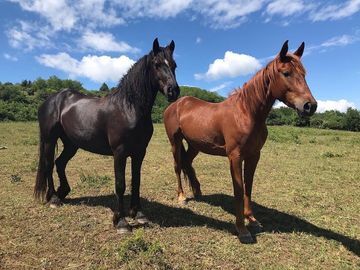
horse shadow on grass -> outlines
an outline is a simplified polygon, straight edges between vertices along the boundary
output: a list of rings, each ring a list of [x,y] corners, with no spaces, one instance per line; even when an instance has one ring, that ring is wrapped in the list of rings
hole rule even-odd
[[[256,216],[263,226],[263,231],[269,233],[294,233],[301,232],[318,237],[322,237],[329,240],[334,240],[340,243],[355,255],[360,256],[360,241],[324,228],[319,227],[305,220],[290,214],[279,211],[275,209],[269,208],[253,202],[253,210]],[[223,221],[206,216],[198,214],[191,210],[185,207],[175,207],[167,205],[154,201],[150,201],[143,198],[142,205],[145,213],[151,222],[162,227],[181,227],[204,226],[234,234],[235,234],[234,224],[229,222]],[[102,206],[113,210],[115,203],[115,195],[101,195],[103,196],[72,198],[66,199],[65,203],[72,205],[78,205],[82,204],[90,206]],[[225,194],[213,194],[209,195],[204,195],[198,200],[213,206],[220,207],[225,211],[234,215],[235,214],[233,197]],[[125,196],[125,201],[129,201],[129,196]]]

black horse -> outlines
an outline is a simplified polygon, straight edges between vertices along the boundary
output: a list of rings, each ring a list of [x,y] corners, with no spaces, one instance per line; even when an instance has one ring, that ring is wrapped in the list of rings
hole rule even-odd
[[[49,97],[40,107],[38,111],[38,116],[40,131],[40,153],[38,171],[34,191],[35,198],[48,201],[51,207],[58,207],[70,191],[70,187],[65,174],[65,168],[68,162],[75,154],[79,148],[98,154],[114,156],[115,184],[115,190],[118,201],[118,209],[114,211],[113,222],[120,232],[128,232],[130,228],[125,218],[123,199],[125,188],[125,173],[126,159],[131,156],[132,178],[132,193],[129,214],[142,224],[148,221],[141,211],[139,190],[140,186],[140,173],[147,146],[153,134],[151,112],[158,89],[167,97],[168,101],[175,101],[180,93],[175,74],[176,64],[173,58],[175,45],[174,40],[165,48],[159,46],[158,40],[154,39],[152,51],[134,64],[125,76],[121,80],[116,90],[102,98],[90,97],[73,90],[66,89]],[[65,149],[55,161],[56,167],[60,182],[59,188],[55,191],[52,175],[56,143],[60,137]]]

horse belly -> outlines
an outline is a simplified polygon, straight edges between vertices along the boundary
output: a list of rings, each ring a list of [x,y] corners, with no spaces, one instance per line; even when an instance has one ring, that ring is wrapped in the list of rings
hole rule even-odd
[[[112,155],[113,153],[109,144],[107,140],[106,136],[101,136],[98,134],[92,134],[90,131],[88,135],[87,133],[83,131],[81,136],[80,136],[76,134],[66,134],[69,138],[75,145],[84,150],[95,153],[105,155]]]
[[[108,143],[102,143],[98,141],[97,141],[93,143],[90,143],[92,142],[83,144],[80,143],[79,145],[81,149],[94,153],[104,155],[113,155],[113,152]]]
[[[187,136],[185,135],[187,134],[183,134],[187,143],[191,145],[194,148],[201,152],[212,155],[222,156],[226,156],[225,143],[222,138],[212,137],[212,138],[204,136],[205,137]]]
[[[217,127],[213,125],[212,121],[212,117],[206,117],[203,115],[210,115],[208,114],[197,114],[193,113],[181,118],[181,126],[180,128],[184,137],[189,144],[201,152],[212,155],[226,156],[226,152],[225,141],[223,135]]]

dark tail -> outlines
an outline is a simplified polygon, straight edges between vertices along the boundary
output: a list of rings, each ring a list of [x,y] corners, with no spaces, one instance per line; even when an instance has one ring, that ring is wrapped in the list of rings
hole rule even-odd
[[[38,168],[34,190],[34,195],[35,199],[43,201],[48,188],[48,181],[49,173],[51,178],[53,166],[55,155],[56,157],[55,146],[57,151],[57,141],[59,134],[58,128],[60,111],[59,107],[62,101],[66,96],[69,91],[68,90],[64,90],[47,98],[42,105],[41,104],[38,110],[38,118],[40,135],[39,144],[39,159]]]
[[[46,166],[46,161],[45,146],[45,142],[42,135],[40,133],[39,153],[39,161],[38,168],[35,185],[34,190],[34,195],[35,199],[42,201],[44,200],[47,189],[47,185]]]

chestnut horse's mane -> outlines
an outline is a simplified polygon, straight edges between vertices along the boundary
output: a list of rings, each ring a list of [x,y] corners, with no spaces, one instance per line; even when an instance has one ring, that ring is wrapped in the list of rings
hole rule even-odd
[[[236,100],[245,103],[246,101],[246,106],[250,108],[253,112],[260,103],[263,107],[264,106],[268,105],[268,102],[271,97],[270,89],[270,85],[275,82],[276,77],[276,73],[278,72],[277,64],[279,57],[278,55],[275,59],[268,63],[265,67],[260,70],[247,82],[240,88],[236,88],[229,96],[229,98],[236,98]],[[288,53],[287,60],[292,65],[293,71],[302,75],[306,75],[306,72],[298,57],[297,57]]]

